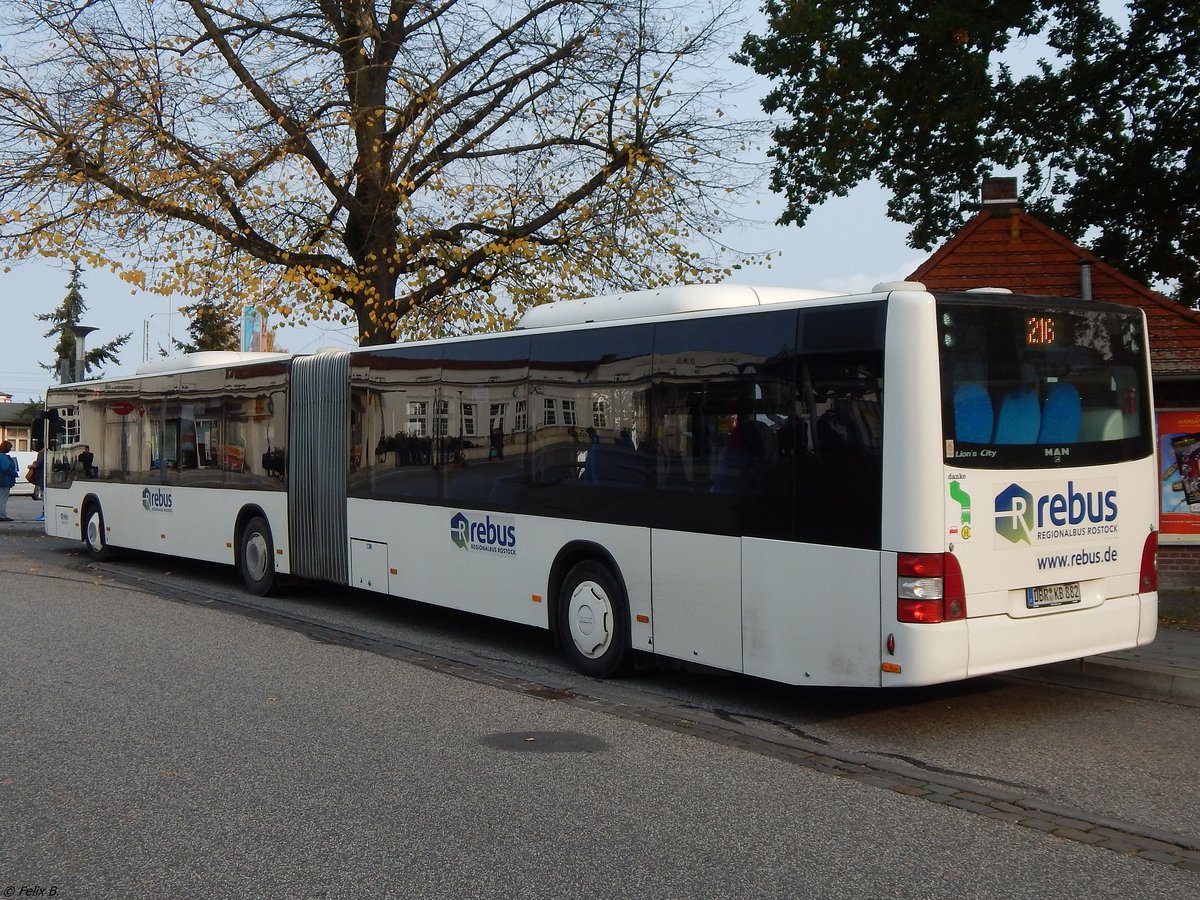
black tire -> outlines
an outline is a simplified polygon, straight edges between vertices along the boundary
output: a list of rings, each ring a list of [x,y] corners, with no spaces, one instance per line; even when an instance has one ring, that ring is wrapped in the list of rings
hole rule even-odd
[[[273,542],[269,526],[263,518],[256,516],[248,521],[243,529],[239,547],[238,566],[244,582],[248,590],[255,595],[264,596],[272,592],[276,583]]]
[[[606,566],[596,561],[584,561],[573,566],[563,580],[558,597],[557,621],[560,640],[566,654],[574,666],[583,673],[598,678],[606,678],[627,670],[632,660],[628,604],[620,583]]]
[[[91,502],[85,507],[82,524],[83,538],[89,557],[93,560],[99,562],[113,559],[113,549],[108,544],[103,515],[99,502]]]

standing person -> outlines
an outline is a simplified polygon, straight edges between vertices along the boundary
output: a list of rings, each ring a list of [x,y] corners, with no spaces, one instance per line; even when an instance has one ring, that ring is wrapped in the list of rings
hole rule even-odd
[[[37,454],[33,463],[31,463],[25,477],[32,483],[34,488],[33,499],[38,500],[43,498],[44,451],[41,441],[35,439],[32,443],[33,447]],[[38,517],[35,521],[44,521],[44,514]]]
[[[15,484],[19,474],[18,466],[15,458],[9,455],[13,446],[12,441],[4,440],[0,445],[0,522],[9,522],[13,520],[7,516],[6,508],[11,489]]]

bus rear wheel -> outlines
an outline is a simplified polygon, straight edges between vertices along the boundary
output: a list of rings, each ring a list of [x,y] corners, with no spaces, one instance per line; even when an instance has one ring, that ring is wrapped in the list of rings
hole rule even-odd
[[[263,518],[256,516],[247,522],[242,532],[238,562],[241,575],[248,590],[255,595],[264,596],[270,593],[275,585],[274,548],[269,526]]]
[[[85,508],[83,520],[83,535],[89,557],[95,561],[104,561],[112,558],[112,551],[107,542],[103,513],[99,503],[93,502]]]
[[[608,568],[597,561],[583,561],[572,567],[562,582],[558,605],[558,629],[565,652],[577,669],[590,676],[601,678],[609,677],[627,669],[632,657],[628,608],[621,586]]]

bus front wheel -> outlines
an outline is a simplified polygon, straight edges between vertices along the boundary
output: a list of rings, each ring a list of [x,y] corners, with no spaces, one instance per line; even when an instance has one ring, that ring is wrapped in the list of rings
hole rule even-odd
[[[570,660],[584,674],[601,678],[609,677],[626,669],[631,659],[629,613],[623,590],[608,568],[596,561],[584,561],[573,566],[563,581],[558,601],[558,627],[561,641]]]
[[[255,595],[264,596],[271,592],[275,584],[274,551],[270,529],[266,521],[260,517],[254,517],[247,522],[243,530],[240,544],[239,569],[247,589]]]
[[[84,539],[89,557],[95,561],[104,561],[112,558],[112,552],[107,541],[103,514],[99,503],[91,503],[86,509],[84,515]]]

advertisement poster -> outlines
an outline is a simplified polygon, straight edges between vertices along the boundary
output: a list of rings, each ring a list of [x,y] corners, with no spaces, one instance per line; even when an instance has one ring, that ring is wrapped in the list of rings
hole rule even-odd
[[[1159,447],[1161,521],[1160,540],[1165,543],[1179,543],[1200,544],[1200,410],[1167,410],[1157,412]]]
[[[246,352],[257,352],[271,350],[271,344],[270,335],[267,329],[265,310],[247,306],[243,310],[241,332],[241,351]]]

